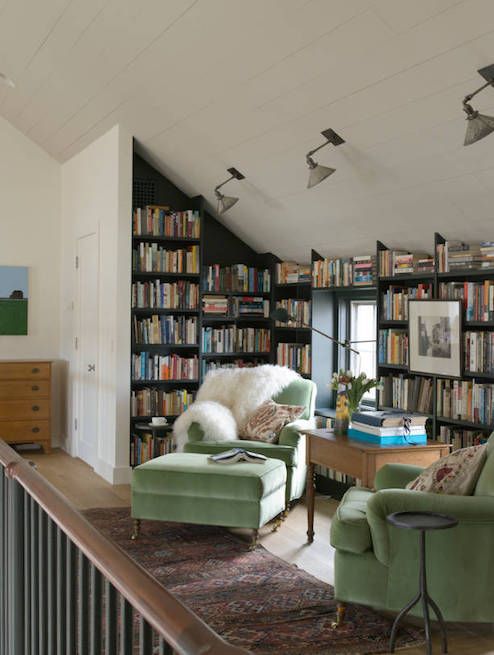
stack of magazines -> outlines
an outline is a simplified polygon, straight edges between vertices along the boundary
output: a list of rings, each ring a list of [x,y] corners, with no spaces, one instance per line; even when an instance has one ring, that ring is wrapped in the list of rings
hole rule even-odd
[[[351,425],[348,432],[349,437],[382,446],[411,445],[427,444],[426,423],[428,416],[417,414],[390,410],[388,411],[365,411],[353,413]]]

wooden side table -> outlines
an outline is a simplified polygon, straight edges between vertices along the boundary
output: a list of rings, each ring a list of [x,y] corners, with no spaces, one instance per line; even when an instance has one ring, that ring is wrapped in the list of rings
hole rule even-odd
[[[376,472],[384,465],[390,463],[399,463],[427,467],[438,459],[449,454],[451,445],[433,441],[428,441],[426,445],[389,446],[384,447],[341,436],[335,436],[331,429],[316,429],[303,431],[306,436],[307,483],[306,492],[308,519],[308,542],[312,544],[314,536],[314,480],[315,464],[336,470],[361,480],[363,486],[369,488],[373,487]]]

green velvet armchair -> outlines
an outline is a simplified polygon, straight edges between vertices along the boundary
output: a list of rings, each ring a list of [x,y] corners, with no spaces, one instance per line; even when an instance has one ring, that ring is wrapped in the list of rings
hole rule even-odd
[[[451,530],[432,532],[427,535],[427,565],[428,585],[431,596],[438,604],[446,620],[469,622],[494,622],[494,432],[488,440],[486,460],[472,496],[443,495],[406,490],[404,486],[421,472],[421,468],[398,464],[386,465],[377,473],[375,481],[376,493],[366,489],[351,488],[345,495],[332,522],[331,531],[331,543],[335,550],[335,594],[338,601],[364,604],[380,609],[399,611],[417,591],[419,566],[418,535],[415,531],[401,530],[387,523],[386,517],[393,512],[406,511],[432,511],[451,515],[459,519],[459,525]],[[421,615],[421,608],[417,606],[411,613]]]
[[[235,447],[241,447],[284,462],[287,468],[286,502],[288,507],[290,502],[301,497],[304,493],[306,477],[306,460],[305,437],[299,431],[314,427],[314,415],[317,387],[312,381],[301,378],[294,381],[272,399],[277,402],[290,405],[303,405],[306,409],[300,418],[284,427],[280,434],[278,443],[274,444],[248,440],[236,440],[216,442],[202,440],[204,434],[199,423],[193,423],[190,427],[188,433],[188,441],[185,445],[184,452],[213,454]]]

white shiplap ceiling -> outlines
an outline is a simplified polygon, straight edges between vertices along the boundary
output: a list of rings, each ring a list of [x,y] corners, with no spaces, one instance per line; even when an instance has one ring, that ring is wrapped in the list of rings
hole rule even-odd
[[[226,177],[225,168],[236,165],[248,178],[225,187],[225,192],[242,198],[222,220],[257,249],[304,261],[313,247],[325,254],[371,253],[377,237],[391,245],[430,250],[434,229],[450,238],[494,239],[494,135],[465,149],[462,145],[465,126],[460,100],[483,83],[476,70],[494,62],[494,0],[0,0],[0,70],[15,80],[16,89],[0,88],[0,113],[60,161],[68,159],[117,122],[125,126],[138,140],[146,154],[168,177],[190,194],[202,194],[213,204],[212,188]],[[335,175],[308,191],[305,152],[323,142],[319,131],[332,127],[347,141],[336,149],[328,147],[315,156],[321,163],[338,168]],[[494,115],[494,89],[487,89],[473,103],[485,113]]]

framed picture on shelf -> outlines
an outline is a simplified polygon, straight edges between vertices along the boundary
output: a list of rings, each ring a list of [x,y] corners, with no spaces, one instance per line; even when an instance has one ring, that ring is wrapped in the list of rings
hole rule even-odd
[[[436,375],[444,377],[460,378],[462,365],[461,355],[462,347],[461,325],[462,315],[462,305],[460,300],[409,300],[409,369],[411,373]]]

